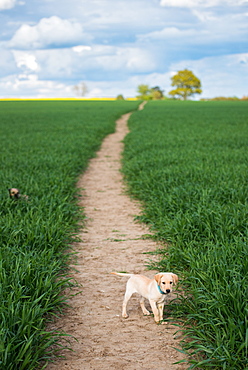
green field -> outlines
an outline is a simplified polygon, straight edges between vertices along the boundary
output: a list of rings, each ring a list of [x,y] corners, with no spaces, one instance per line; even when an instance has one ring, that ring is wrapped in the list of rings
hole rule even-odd
[[[156,101],[147,103],[144,110],[133,114],[129,122],[131,132],[126,136],[123,170],[131,194],[143,203],[143,215],[139,218],[149,225],[156,239],[164,242],[166,248],[159,252],[161,259],[159,263],[151,267],[164,271],[173,271],[181,277],[181,288],[185,293],[171,305],[170,310],[182,321],[187,339],[183,342],[184,350],[192,354],[191,367],[236,370],[247,370],[248,340],[247,315],[248,233],[248,104],[244,102],[197,102]]]
[[[83,215],[77,205],[78,191],[75,186],[79,174],[86,169],[88,161],[94,154],[107,134],[114,132],[116,119],[122,114],[137,109],[139,102],[105,101],[22,101],[8,102],[0,101],[0,129],[1,141],[0,156],[1,164],[0,181],[1,185],[0,198],[0,325],[0,368],[6,370],[37,369],[40,363],[45,364],[52,351],[51,346],[58,340],[60,333],[45,332],[46,323],[62,306],[66,299],[62,293],[64,289],[73,283],[67,276],[67,263],[70,257],[69,246],[75,238],[78,222],[83,222]],[[16,187],[29,196],[29,200],[12,201],[8,196],[8,190],[12,187]]]
[[[170,305],[168,314],[182,324],[187,338],[183,344],[184,351],[192,353],[192,367],[217,369],[242,370],[247,368],[248,335],[247,322],[247,290],[248,254],[247,242],[248,196],[248,104],[244,102],[196,102],[152,101],[147,103],[144,110],[133,113],[129,123],[131,131],[126,137],[123,164],[123,170],[131,194],[143,203],[143,213],[140,219],[149,225],[156,239],[164,242],[165,248],[157,252],[160,258],[159,263],[151,267],[161,271],[174,271],[181,279],[180,288],[187,293]],[[93,157],[104,137],[115,130],[115,121],[121,114],[137,109],[139,102],[135,101],[0,101],[0,131],[2,142],[0,153],[1,166],[0,271],[0,368],[6,370],[36,369],[47,361],[56,347],[52,345],[59,339],[60,333],[46,332],[46,323],[62,309],[66,298],[63,293],[64,289],[75,283],[67,277],[71,243],[75,240],[79,222],[83,223],[84,215],[77,205],[79,193],[75,186],[78,177],[87,167],[88,160]],[[29,195],[29,201],[13,201],[7,196],[9,187],[20,187],[21,193]]]

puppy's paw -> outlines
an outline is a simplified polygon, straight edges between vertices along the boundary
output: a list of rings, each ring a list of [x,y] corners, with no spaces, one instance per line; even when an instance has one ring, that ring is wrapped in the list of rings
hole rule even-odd
[[[159,318],[160,317],[154,317],[154,320],[156,324],[160,324],[161,322]]]
[[[147,309],[147,311],[143,311],[144,316],[150,316],[151,315],[151,311],[150,313]]]

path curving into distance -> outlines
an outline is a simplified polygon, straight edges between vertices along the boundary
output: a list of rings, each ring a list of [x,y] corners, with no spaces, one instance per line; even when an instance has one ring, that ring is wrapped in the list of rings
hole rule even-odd
[[[146,226],[135,222],[134,217],[140,213],[138,202],[131,200],[125,192],[125,188],[120,170],[121,166],[121,154],[123,150],[123,140],[128,132],[127,122],[131,112],[122,116],[116,123],[116,132],[106,137],[96,157],[91,160],[88,169],[79,179],[78,187],[82,189],[82,198],[80,205],[84,207],[87,218],[86,226],[81,232],[79,236],[82,242],[76,243],[74,248],[77,253],[77,264],[71,267],[76,268],[77,272],[73,272],[73,276],[81,286],[74,289],[74,293],[79,293],[71,298],[69,303],[71,307],[67,309],[66,314],[55,323],[57,329],[72,335],[76,340],[71,339],[71,346],[74,351],[63,351],[64,359],[59,359],[47,366],[47,370],[86,370],[90,369],[99,370],[180,370],[188,368],[185,364],[172,365],[185,357],[172,347],[179,347],[179,339],[174,334],[177,328],[171,324],[163,325],[156,325],[152,316],[143,316],[139,303],[138,297],[133,296],[128,305],[129,318],[124,320],[121,316],[122,302],[127,279],[111,275],[110,271],[123,271],[142,274],[151,277],[159,271],[147,271],[145,265],[150,257],[145,252],[154,251],[159,247],[155,242],[148,239],[142,239],[142,235],[150,233]]]

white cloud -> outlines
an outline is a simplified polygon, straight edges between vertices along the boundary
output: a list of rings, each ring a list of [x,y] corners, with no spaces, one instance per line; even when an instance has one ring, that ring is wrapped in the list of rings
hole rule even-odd
[[[0,10],[4,10],[13,8],[15,5],[16,4],[16,0],[0,0]]]
[[[187,39],[194,36],[199,35],[199,33],[202,33],[202,31],[191,29],[186,30],[180,29],[176,27],[165,27],[164,29],[146,34],[142,35],[138,35],[138,39],[141,40],[149,39],[156,40],[162,40],[166,39],[170,40],[176,38],[182,40],[182,38]]]
[[[200,21],[204,23],[209,22],[215,22],[219,21],[217,16],[216,16],[211,12],[201,11],[197,9],[193,9],[192,12]]]
[[[138,72],[140,73],[145,72],[149,72],[155,68],[156,64],[154,57],[150,51],[136,47],[123,47],[105,46],[99,45],[97,46],[93,46],[89,58],[86,62],[90,68],[93,66],[96,68],[100,68],[106,71],[116,71],[120,74],[127,72],[127,71],[133,73]],[[85,60],[83,58],[81,63],[84,65]]]
[[[76,45],[78,46],[72,47],[72,49],[73,51],[80,54],[81,53],[86,50],[89,51],[92,49],[90,46],[80,45]]]
[[[160,5],[164,6],[173,7],[193,7],[201,5],[203,5],[205,1],[203,0],[161,0],[160,3]]]
[[[247,0],[161,0],[160,3],[161,6],[176,7],[192,8],[197,7],[206,7],[225,6],[237,6],[245,4],[247,4],[248,2]]]
[[[134,71],[141,72],[150,71],[154,68],[156,64],[154,59],[150,52],[147,50],[136,47],[120,47],[100,46],[96,46],[92,48],[92,56],[91,63],[95,64],[105,70],[119,70],[121,74],[121,72],[125,73],[125,71],[136,72]]]
[[[66,19],[62,19],[56,16],[53,16],[49,18],[44,18],[39,21],[40,22],[33,26],[27,24],[23,24],[16,32],[8,44],[9,48],[22,49],[39,49],[51,47],[55,47],[70,46],[74,44],[78,44],[81,40],[89,39],[89,36],[84,34],[82,26],[79,22],[75,21],[71,21]]]
[[[13,75],[0,81],[0,89],[1,93],[0,98],[16,97],[21,98],[32,98],[67,97],[73,97],[72,87],[67,85],[63,83],[58,82],[49,80],[39,80],[37,74],[22,74],[20,75]]]
[[[13,53],[17,67],[20,68],[26,69],[32,71],[37,71],[39,68],[35,55],[32,54],[27,52],[19,51],[13,51]]]
[[[168,27],[145,34],[138,35],[137,38],[140,41],[148,41],[153,42],[165,40],[166,42],[166,48],[169,52],[175,45],[182,50],[186,48],[190,49],[191,46],[198,47],[198,51],[202,50],[206,56],[206,45],[208,45],[212,53],[213,47],[217,45],[221,49],[225,48],[228,43],[233,42],[237,45],[247,40],[247,17],[246,13],[231,13],[218,15],[209,11],[200,10],[196,9],[192,9],[191,13],[198,19],[194,24],[180,23],[176,26]]]
[[[152,53],[147,50],[135,47],[119,47],[103,45],[95,45],[91,47],[86,47],[80,45],[67,49],[47,49],[28,51],[14,50],[13,54],[15,58],[16,65],[22,72],[29,73],[33,71],[38,74],[39,78],[68,80],[72,79],[77,80],[86,78],[95,80],[97,78],[106,79],[106,72],[111,80],[128,74],[152,72],[156,65],[156,61]]]

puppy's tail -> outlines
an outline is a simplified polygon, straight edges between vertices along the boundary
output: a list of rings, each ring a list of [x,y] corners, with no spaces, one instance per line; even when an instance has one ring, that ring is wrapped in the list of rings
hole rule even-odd
[[[110,273],[116,275],[120,276],[124,276],[129,277],[133,276],[133,274],[124,273],[112,272]]]

